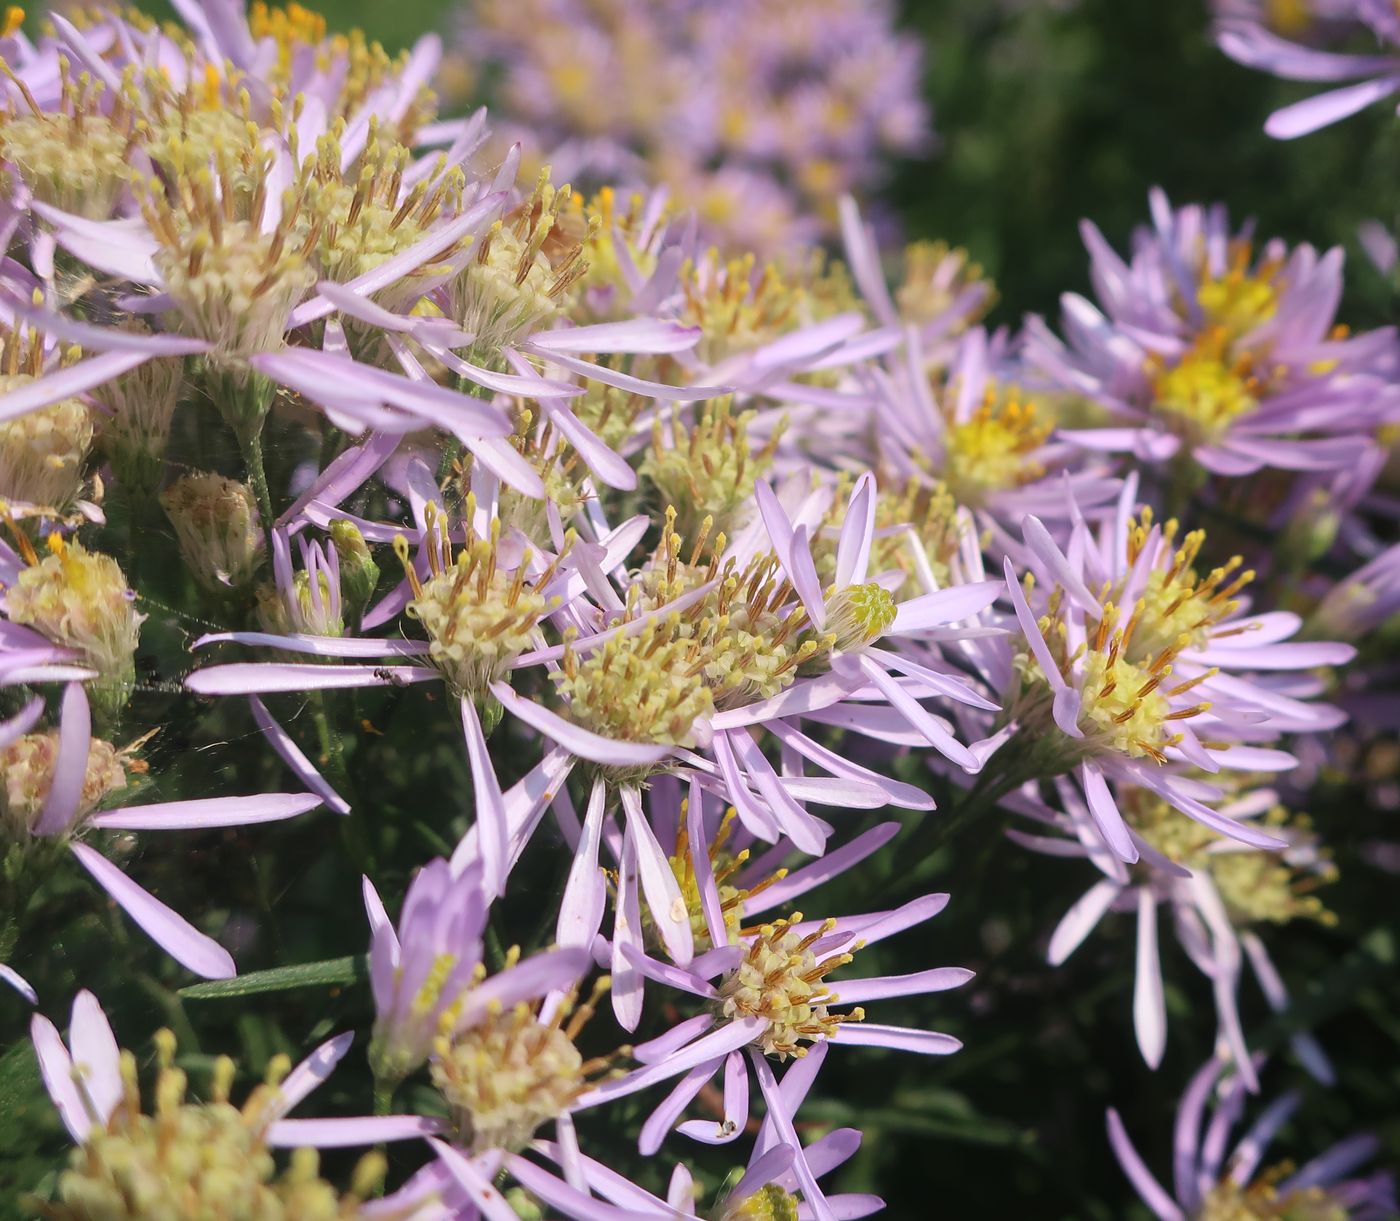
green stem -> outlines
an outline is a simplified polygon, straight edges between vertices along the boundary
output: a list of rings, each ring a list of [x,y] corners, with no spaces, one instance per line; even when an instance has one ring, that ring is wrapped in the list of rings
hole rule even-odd
[[[239,442],[253,492],[262,518],[264,531],[270,531],[275,521],[265,467],[262,440],[262,428],[260,419],[255,426],[239,430]]]

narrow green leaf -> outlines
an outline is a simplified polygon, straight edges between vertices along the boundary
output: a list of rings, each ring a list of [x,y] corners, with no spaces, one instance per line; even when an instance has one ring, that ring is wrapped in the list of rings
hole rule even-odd
[[[361,982],[368,977],[368,957],[364,954],[244,974],[228,980],[209,981],[184,987],[178,993],[182,998],[196,1000],[228,998],[316,986],[320,987],[347,986]]]

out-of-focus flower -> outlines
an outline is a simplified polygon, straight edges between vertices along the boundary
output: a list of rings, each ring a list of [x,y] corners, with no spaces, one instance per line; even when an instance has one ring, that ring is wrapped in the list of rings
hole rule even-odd
[[[246,485],[216,474],[195,472],[178,479],[161,493],[160,501],[176,533],[183,559],[198,585],[212,591],[235,589],[246,584],[252,577],[263,553],[261,525],[253,493]]]
[[[1217,25],[1216,40],[1222,51],[1237,62],[1286,79],[1314,82],[1357,81],[1319,94],[1276,111],[1266,122],[1265,131],[1274,138],[1289,139],[1305,135],[1355,114],[1370,105],[1400,92],[1400,16],[1388,0],[1324,0],[1320,3],[1267,4],[1263,13],[1247,11],[1261,6],[1235,4],[1246,11],[1224,11]],[[1381,53],[1348,54],[1320,48],[1317,43],[1335,44],[1348,37],[1365,48],[1385,48]]]
[[[1027,323],[1025,358],[1033,370],[1056,387],[1091,398],[1107,416],[1107,427],[1063,428],[1060,439],[1091,450],[1134,454],[1151,478],[1167,482],[1166,467],[1177,495],[1193,493],[1204,473],[1236,478],[1269,468],[1298,472],[1343,469],[1363,461],[1374,428],[1395,413],[1389,383],[1396,363],[1395,332],[1387,328],[1352,336],[1334,321],[1342,287],[1341,248],[1320,255],[1306,244],[1291,250],[1275,239],[1256,252],[1249,227],[1233,233],[1224,206],[1171,208],[1162,191],[1151,193],[1153,227],[1134,234],[1132,259],[1124,262],[1089,221],[1082,226],[1100,309],[1075,293],[1062,298],[1065,343],[1056,338],[1038,318]]]
[[[888,159],[929,147],[928,113],[920,95],[921,52],[915,39],[895,33],[892,5],[825,0],[798,16],[771,0],[728,0],[721,4],[682,3],[659,8],[626,0],[584,5],[570,0],[539,0],[523,5],[492,1],[464,8],[456,56],[478,79],[498,78],[493,107],[506,121],[522,125],[544,151],[579,172],[666,186],[682,205],[695,210],[706,234],[730,248],[771,253],[834,230],[836,202],[843,192],[879,185]]]
[[[1292,1092],[1282,1095],[1262,1112],[1233,1150],[1227,1155],[1229,1131],[1241,1117],[1247,1096],[1242,1078],[1232,1075],[1217,1090],[1211,1121],[1203,1127],[1207,1102],[1228,1064],[1212,1059],[1197,1072],[1181,1097],[1176,1119],[1173,1191],[1169,1193],[1154,1177],[1134,1147],[1116,1110],[1107,1111],[1107,1131],[1114,1153],[1139,1196],[1160,1221],[1210,1221],[1215,1218],[1243,1216],[1336,1216],[1358,1221],[1382,1221],[1396,1213],[1394,1176],[1378,1172],[1366,1178],[1346,1177],[1372,1157],[1380,1146],[1373,1136],[1356,1136],[1343,1141],[1299,1168],[1288,1165],[1259,1170],[1269,1143],[1301,1104],[1301,1096]]]

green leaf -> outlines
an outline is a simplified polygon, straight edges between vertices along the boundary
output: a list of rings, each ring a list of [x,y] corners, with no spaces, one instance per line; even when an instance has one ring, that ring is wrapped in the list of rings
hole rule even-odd
[[[361,982],[368,977],[368,955],[358,955],[250,973],[226,980],[207,981],[180,989],[178,994],[183,998],[196,1000],[219,999],[290,990],[303,987],[323,987],[346,986]]]

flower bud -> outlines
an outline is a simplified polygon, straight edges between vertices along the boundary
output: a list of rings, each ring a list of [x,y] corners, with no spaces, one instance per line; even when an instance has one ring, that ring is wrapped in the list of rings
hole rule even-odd
[[[253,574],[261,555],[262,542],[258,512],[251,489],[242,484],[215,474],[196,473],[177,480],[161,494],[160,501],[174,527],[185,564],[201,587],[217,592],[243,586]]]
[[[152,494],[159,485],[172,419],[184,381],[184,358],[162,357],[150,360],[92,390],[92,396],[105,410],[100,420],[101,443],[121,488],[140,498]],[[144,324],[129,321],[121,328],[146,334]]]
[[[340,577],[343,597],[356,612],[367,604],[379,579],[379,569],[363,536],[357,527],[347,519],[337,519],[330,522],[329,533],[339,561]]]

